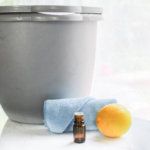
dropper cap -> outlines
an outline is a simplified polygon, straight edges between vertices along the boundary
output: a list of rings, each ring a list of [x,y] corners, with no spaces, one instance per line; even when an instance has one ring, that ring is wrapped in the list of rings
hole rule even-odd
[[[77,122],[83,122],[84,120],[84,113],[82,112],[75,112],[74,115],[74,121]]]

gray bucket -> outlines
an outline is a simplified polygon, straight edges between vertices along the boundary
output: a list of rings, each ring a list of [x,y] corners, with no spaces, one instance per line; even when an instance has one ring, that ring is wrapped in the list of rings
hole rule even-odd
[[[44,99],[57,99],[75,97],[81,97],[89,95],[90,93],[92,82],[95,57],[97,30],[97,23],[101,16],[101,9],[97,8],[85,7],[57,6],[1,6],[0,9],[0,101],[4,110],[10,119],[16,121],[24,123],[43,123],[43,115],[42,111]]]

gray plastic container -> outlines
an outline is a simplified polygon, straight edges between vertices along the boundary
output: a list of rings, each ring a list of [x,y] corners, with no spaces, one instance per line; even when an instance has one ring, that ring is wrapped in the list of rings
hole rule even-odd
[[[24,123],[43,123],[43,115],[42,111],[44,99],[57,99],[75,97],[81,97],[89,95],[91,89],[95,57],[97,30],[97,22],[101,17],[101,8],[82,7],[60,6],[1,6],[0,9],[0,101],[3,108],[10,119],[16,121]]]

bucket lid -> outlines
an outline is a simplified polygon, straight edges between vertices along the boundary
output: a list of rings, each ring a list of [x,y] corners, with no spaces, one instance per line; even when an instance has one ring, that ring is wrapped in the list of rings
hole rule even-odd
[[[91,21],[96,21],[100,19],[101,19],[102,9],[98,7],[92,7],[74,6],[65,6],[47,5],[43,5],[23,6],[19,5],[21,6],[0,6],[0,21],[82,21],[86,20]]]
[[[40,12],[66,12],[71,13],[88,14],[100,14],[102,13],[102,9],[98,7],[94,7],[80,6],[64,6],[48,5],[37,5],[27,6],[19,5],[17,6],[0,6],[0,14],[9,13],[23,13]]]

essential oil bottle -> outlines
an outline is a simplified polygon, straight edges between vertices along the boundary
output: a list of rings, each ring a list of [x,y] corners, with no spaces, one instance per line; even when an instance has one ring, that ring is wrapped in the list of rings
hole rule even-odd
[[[84,121],[84,114],[81,112],[76,112],[74,115],[74,123],[73,128],[74,142],[77,143],[84,143],[86,138],[86,127]]]

